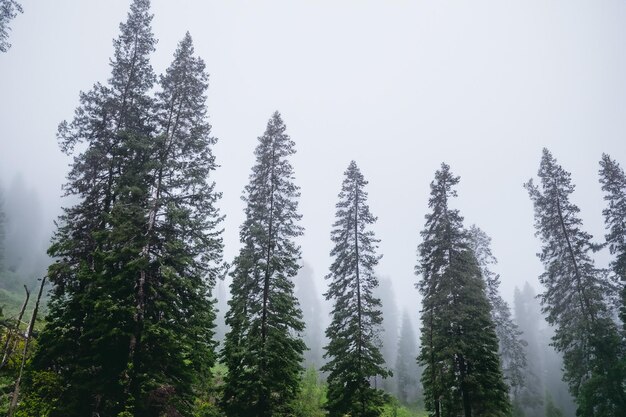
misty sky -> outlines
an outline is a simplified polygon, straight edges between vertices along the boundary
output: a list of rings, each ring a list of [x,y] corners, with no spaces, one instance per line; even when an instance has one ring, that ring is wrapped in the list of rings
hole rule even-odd
[[[541,266],[535,255],[541,248],[534,234],[532,205],[522,184],[536,174],[544,145],[572,175],[577,188],[573,200],[581,209],[585,228],[599,240],[603,234],[602,199],[597,173],[602,151],[626,165],[626,2],[620,1],[253,1],[153,1],[153,30],[159,42],[151,62],[157,74],[166,70],[178,42],[189,29],[198,55],[205,59],[210,77],[208,107],[214,135],[220,139],[214,150],[220,167],[215,176],[225,219],[225,258],[231,261],[239,248],[238,230],[244,216],[241,194],[253,163],[253,150],[273,111],[280,110],[298,152],[292,160],[301,192],[300,208],[306,233],[301,242],[304,261],[311,265],[320,284],[329,267],[330,232],[343,173],[353,158],[369,183],[370,209],[379,218],[375,230],[381,241],[378,274],[391,278],[404,306],[419,310],[413,270],[433,174],[443,160],[462,178],[454,206],[460,209],[467,226],[475,223],[493,237],[493,251],[499,262],[504,299],[511,300],[514,286],[527,280],[537,287]],[[70,160],[59,151],[55,137],[57,123],[72,117],[80,91],[109,78],[112,42],[128,10],[129,0],[84,1],[54,0],[21,0],[25,12],[12,22],[11,49],[0,57],[0,182],[6,187],[18,173],[39,193],[48,225],[59,212],[61,188]]]

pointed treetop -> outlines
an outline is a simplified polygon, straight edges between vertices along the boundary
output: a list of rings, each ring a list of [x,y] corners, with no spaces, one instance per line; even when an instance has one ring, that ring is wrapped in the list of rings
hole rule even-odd
[[[149,62],[149,55],[155,50],[156,40],[152,32],[151,24],[153,16],[150,12],[150,0],[134,0],[130,7],[126,22],[120,23],[120,36],[113,41],[115,51],[110,63],[112,67],[112,76],[109,83],[121,94],[126,94],[132,90],[144,93],[150,89],[156,77]]]
[[[266,130],[265,135],[277,134],[281,134],[287,129],[282,119],[280,112],[277,109],[272,115],[268,122]]]
[[[193,41],[189,31],[187,31],[181,41],[179,42],[177,50],[184,51],[185,51],[187,55],[193,55],[194,52]]]
[[[345,172],[346,177],[349,178],[357,178],[360,185],[366,185],[369,183],[364,178],[359,168],[354,160],[351,160],[350,164]]]
[[[460,176],[455,176],[451,171],[449,165],[444,162],[442,162],[440,169],[436,171],[434,180],[430,183],[431,191],[431,197],[429,200],[429,207],[435,206],[439,200],[439,197],[443,197],[443,201],[447,203],[447,197],[457,197],[457,192],[452,187],[458,184],[460,180]]]

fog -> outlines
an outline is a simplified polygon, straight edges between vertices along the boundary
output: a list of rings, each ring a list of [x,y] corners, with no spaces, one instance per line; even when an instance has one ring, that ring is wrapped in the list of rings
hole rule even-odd
[[[240,247],[238,231],[245,215],[240,197],[254,160],[253,149],[273,111],[280,111],[298,151],[292,161],[301,191],[300,208],[305,234],[300,240],[304,261],[321,300],[330,261],[330,232],[343,173],[351,160],[356,160],[368,182],[369,201],[383,257],[376,271],[389,282],[397,300],[397,326],[406,309],[417,327],[419,304],[414,267],[433,173],[444,160],[461,179],[454,207],[460,209],[467,227],[474,223],[492,237],[492,251],[500,262],[493,270],[501,275],[503,297],[512,304],[514,289],[528,281],[538,292],[542,267],[536,256],[541,244],[534,235],[532,204],[522,184],[537,173],[542,147],[548,147],[578,185],[572,200],[580,207],[585,229],[599,239],[605,234],[601,212],[603,205],[597,172],[602,151],[626,164],[626,3],[618,1],[415,2],[349,1],[337,2],[173,1],[153,0],[153,30],[159,42],[151,60],[156,73],[164,72],[180,39],[188,29],[194,39],[196,53],[206,61],[210,80],[208,107],[214,135],[220,140],[213,150],[220,165],[214,179],[223,196],[219,204],[226,217],[224,225],[225,259],[231,261]],[[0,57],[0,183],[6,194],[17,180],[30,196],[28,207],[41,222],[25,233],[39,241],[38,232],[49,236],[61,206],[71,204],[60,196],[70,160],[59,151],[55,137],[57,123],[72,117],[80,93],[107,79],[113,39],[129,8],[126,0],[99,2],[22,0],[24,12],[12,22],[11,49]],[[598,254],[599,266],[606,265],[608,254]],[[46,244],[28,246],[43,255]]]

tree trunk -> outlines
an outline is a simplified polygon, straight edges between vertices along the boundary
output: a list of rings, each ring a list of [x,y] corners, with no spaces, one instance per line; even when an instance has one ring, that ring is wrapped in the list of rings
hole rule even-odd
[[[15,383],[15,387],[13,392],[9,409],[7,416],[12,417],[14,416],[17,406],[21,380],[27,357],[28,350],[32,336],[32,334],[38,311],[39,305],[46,279],[45,275],[42,279],[35,305],[28,328],[24,344],[23,355],[21,364],[17,379]]]
[[[466,380],[467,376],[467,369],[465,361],[463,356],[461,355],[458,360],[460,374],[461,380],[461,388],[462,396],[464,411],[464,417],[471,417],[472,413],[471,402]]]

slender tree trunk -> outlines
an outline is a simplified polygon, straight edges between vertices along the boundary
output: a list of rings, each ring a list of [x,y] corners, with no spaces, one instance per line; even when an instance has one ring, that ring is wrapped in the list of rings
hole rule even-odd
[[[271,253],[272,243],[273,221],[274,197],[274,173],[273,175],[275,159],[274,145],[273,143],[272,152],[272,162],[270,176],[270,208],[269,213],[268,238],[266,268],[264,280],[263,299],[262,319],[261,324],[263,350],[265,347],[267,332],[267,315],[269,292],[270,270]]]
[[[580,300],[581,308],[586,320],[589,319],[593,322],[595,321],[595,315],[590,306],[589,300],[586,296],[584,286],[583,286],[576,258],[569,238],[569,234],[566,228],[561,210],[560,199],[556,182],[555,179],[555,186],[557,201],[557,211],[561,227],[567,244],[568,250],[574,269],[577,286],[577,291],[581,298]]]
[[[270,176],[270,206],[269,211],[268,234],[266,258],[266,264],[263,289],[262,312],[261,323],[262,355],[260,363],[260,367],[261,377],[263,377],[265,370],[265,362],[267,358],[265,353],[266,349],[267,329],[268,311],[271,270],[270,266],[272,251],[273,217],[274,209],[274,186],[275,152],[275,144],[272,142],[272,158]],[[259,416],[266,416],[268,412],[268,398],[269,393],[261,392],[259,400]]]
[[[153,202],[148,213],[148,217],[147,228],[145,234],[147,240],[141,251],[140,256],[147,259],[150,253],[152,233],[154,229],[159,209],[163,183],[163,168],[167,162],[167,159],[174,141],[173,137],[176,133],[179,121],[182,104],[182,100],[179,102],[178,111],[174,112],[175,102],[173,98],[170,108],[170,113],[168,117],[168,122],[165,135],[166,135],[164,150],[159,154],[160,164],[156,178],[156,184],[152,193]],[[135,328],[130,337],[129,348],[129,355],[128,363],[133,365],[133,369],[137,372],[138,366],[137,357],[137,353],[141,348],[141,336],[143,332],[146,304],[145,288],[149,278],[146,268],[142,268],[140,272],[135,286],[136,292],[136,305],[133,319],[135,323]],[[124,374],[128,382],[128,388],[132,393],[135,389],[131,386],[135,383],[134,375],[129,375],[126,370]],[[175,120],[172,127],[172,118],[175,118]]]
[[[358,226],[358,202],[359,204],[358,184],[355,183],[355,203],[354,208],[355,212],[354,221],[355,255],[356,261],[356,276],[357,298],[358,335],[358,353],[359,373],[359,377],[363,379],[362,362],[362,348],[363,344],[362,327],[362,312],[361,297],[360,284],[359,263]],[[362,415],[365,415],[365,407],[364,390],[362,386],[361,391],[361,395]]]
[[[0,370],[8,363],[9,358],[12,353],[13,349],[15,348],[15,344],[12,344],[13,334],[18,332],[25,309],[29,300],[30,293],[25,284],[24,286],[26,296],[19,313],[15,324],[14,328],[9,330],[5,344],[3,352],[3,356],[2,361],[0,364]]]
[[[435,362],[434,343],[434,313],[431,308],[429,315],[430,323],[429,336],[431,359],[430,367],[431,369],[431,381],[432,385],[433,397],[435,409],[435,417],[440,417],[440,411],[439,390],[435,388],[437,387],[436,374]]]
[[[14,416],[17,406],[21,381],[23,372],[27,358],[28,350],[32,336],[33,330],[37,315],[40,301],[46,280],[45,275],[42,279],[35,305],[28,328],[24,344],[23,355],[21,364],[17,379],[15,383],[15,387],[13,392],[9,409],[7,416],[12,417]]]

